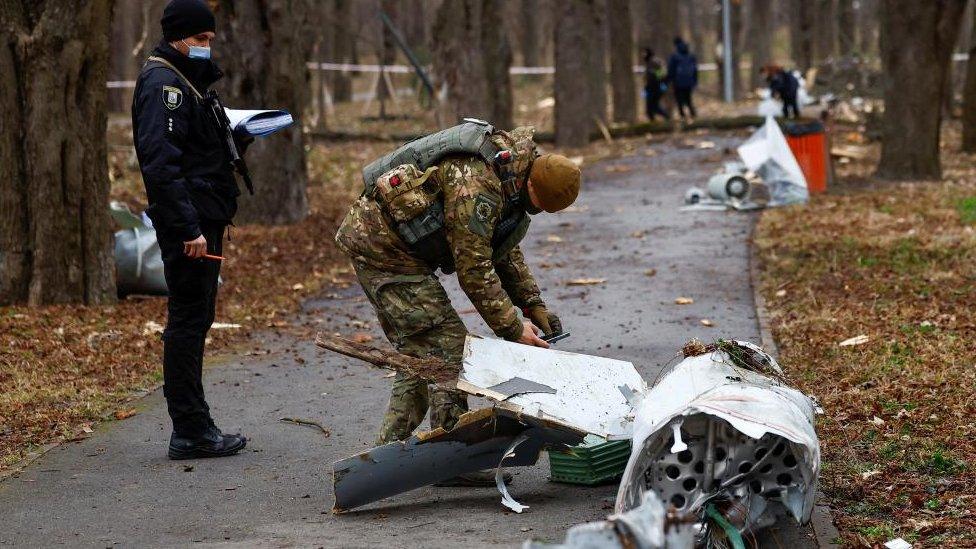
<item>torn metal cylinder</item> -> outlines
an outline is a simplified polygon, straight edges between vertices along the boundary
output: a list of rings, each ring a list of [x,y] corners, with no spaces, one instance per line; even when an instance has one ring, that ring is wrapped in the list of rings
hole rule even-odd
[[[640,506],[646,493],[652,492],[677,511],[702,515],[702,536],[708,536],[709,522],[704,511],[709,504],[740,532],[754,531],[772,524],[784,510],[801,524],[810,520],[820,464],[820,445],[814,429],[815,404],[809,397],[777,380],[782,374],[774,359],[757,347],[748,343],[726,341],[701,355],[685,358],[648,391],[636,414],[632,453],[618,491],[616,509],[619,514]]]

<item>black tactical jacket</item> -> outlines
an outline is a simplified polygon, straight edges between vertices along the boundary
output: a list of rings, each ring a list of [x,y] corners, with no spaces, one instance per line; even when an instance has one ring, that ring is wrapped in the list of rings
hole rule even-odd
[[[168,67],[151,62],[143,70],[136,84],[132,108],[133,138],[149,202],[147,212],[160,236],[189,241],[202,234],[199,224],[229,224],[237,210],[236,198],[240,193],[230,165],[230,157],[209,107],[197,97],[184,80]],[[209,60],[190,59],[166,43],[161,43],[151,54],[169,62],[190,81],[199,93],[205,95],[208,88],[222,76],[221,71]]]

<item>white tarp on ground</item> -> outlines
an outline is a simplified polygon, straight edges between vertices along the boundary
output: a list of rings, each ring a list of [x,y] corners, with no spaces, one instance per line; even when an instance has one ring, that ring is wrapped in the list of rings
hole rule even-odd
[[[760,128],[736,150],[746,167],[759,175],[768,186],[770,194],[769,206],[778,206],[805,202],[810,198],[804,175],[791,150],[781,129],[773,117],[768,116],[764,125]]]
[[[646,391],[646,384],[631,362],[529,346],[500,340],[468,336],[465,346],[463,365],[457,387],[465,392],[499,401],[498,405],[515,411],[564,424],[576,430],[594,434],[609,439],[628,439],[632,434],[634,406]],[[519,389],[519,384],[525,389],[550,392],[527,392],[508,396],[509,391]]]

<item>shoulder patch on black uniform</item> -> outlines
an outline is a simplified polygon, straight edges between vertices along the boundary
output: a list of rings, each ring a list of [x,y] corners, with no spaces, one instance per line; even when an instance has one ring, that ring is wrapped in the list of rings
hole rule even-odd
[[[497,217],[497,210],[500,203],[499,198],[493,195],[484,193],[480,193],[475,197],[472,214],[468,224],[469,230],[484,237],[490,237]]]
[[[164,104],[168,109],[173,110],[177,109],[183,103],[183,92],[179,88],[172,86],[164,85],[162,88],[162,97]]]

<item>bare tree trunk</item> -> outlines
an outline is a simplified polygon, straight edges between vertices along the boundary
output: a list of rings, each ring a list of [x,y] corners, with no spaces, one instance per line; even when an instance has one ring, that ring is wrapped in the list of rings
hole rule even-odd
[[[699,55],[705,52],[705,45],[700,19],[703,15],[698,1],[690,0],[679,4],[684,13],[682,15],[687,22],[687,26],[689,35],[689,41],[692,51],[698,52]],[[659,57],[667,55],[665,50],[660,52],[656,52]]]
[[[838,22],[837,26],[838,30],[837,37],[837,54],[842,57],[851,55],[855,52],[856,46],[856,21],[855,0],[838,0],[837,12]]]
[[[490,121],[497,127],[509,129],[513,126],[513,89],[509,70],[512,64],[512,51],[503,18],[505,12],[503,0],[482,0],[482,28],[481,41],[485,66],[486,96],[489,102]]]
[[[870,56],[878,52],[879,42],[878,21],[880,18],[879,14],[881,7],[878,0],[860,0],[858,16],[858,51],[865,56]]]
[[[305,65],[312,45],[308,40],[311,11],[309,0],[282,0],[274,2],[259,0],[221,0],[216,12],[221,39],[219,48],[215,48],[216,60],[225,73],[224,79],[217,86],[226,90],[224,100],[230,106],[241,108],[284,108],[299,122],[267,138],[259,139],[248,148],[247,159],[256,187],[254,196],[242,195],[237,219],[244,223],[282,224],[297,222],[308,214],[305,140],[301,122],[309,87],[309,73]]]
[[[642,0],[643,10],[637,11],[643,19],[641,28],[646,32],[641,38],[640,47],[651,47],[660,56],[665,56],[671,51],[673,38],[680,33],[678,6],[678,0]]]
[[[885,108],[882,125],[882,151],[877,173],[879,177],[898,180],[921,179],[937,179],[941,177],[940,154],[941,98],[945,92],[947,70],[958,32],[966,0],[943,0],[928,2],[916,2],[912,0],[883,0],[881,13],[881,51]]]
[[[743,94],[744,86],[741,73],[742,65],[741,60],[744,47],[743,32],[743,26],[742,1],[730,1],[731,11],[732,56],[732,72],[733,78],[732,85],[733,95],[735,99],[740,99]]]
[[[634,61],[634,51],[632,22],[629,2],[622,0],[609,0],[607,7],[607,13],[610,38],[610,53],[613,118],[614,122],[630,123],[637,119],[636,95],[636,87],[633,69]]]
[[[751,53],[750,76],[748,80],[753,88],[765,87],[765,82],[760,73],[760,68],[765,64],[770,63],[772,59],[771,46],[771,39],[775,30],[773,19],[772,4],[771,0],[753,0],[750,7],[751,23]]]
[[[555,74],[554,78],[555,114],[555,136],[557,145],[571,147],[583,146],[589,142],[589,136],[606,118],[606,79],[604,50],[600,47],[603,30],[603,15],[598,0],[565,0],[557,14],[554,29]]]
[[[962,119],[963,124],[962,147],[963,152],[976,152],[976,9],[973,9],[973,25],[970,38],[968,54],[967,69],[964,92],[964,101]]]
[[[452,124],[464,117],[491,118],[490,105],[488,101],[486,75],[481,39],[481,0],[455,0],[442,3],[437,12],[433,33],[437,37],[433,45],[433,62],[438,88],[446,87],[446,99],[441,105],[442,119]]]
[[[540,58],[538,37],[540,30],[538,16],[540,9],[540,4],[539,0],[521,0],[521,17],[518,18],[519,24],[520,49],[522,56],[522,63],[526,66],[538,66]]]
[[[332,21],[329,34],[325,39],[332,39],[332,52],[334,56],[334,61],[338,63],[352,63],[355,38],[353,31],[353,0],[335,0],[332,12]],[[332,72],[332,93],[334,102],[346,102],[352,100],[352,81],[351,72]]]
[[[794,0],[794,6],[792,10],[790,19],[791,25],[791,51],[794,63],[800,71],[805,71],[814,65],[814,47],[813,36],[814,30],[815,6],[811,0]]]
[[[115,290],[111,227],[108,213],[109,183],[106,172],[106,99],[105,88],[109,59],[108,36],[113,4],[112,0],[4,0],[0,6],[0,111],[4,114],[0,122],[0,304],[23,302],[33,305],[68,302],[99,304],[115,301]]]
[[[144,0],[140,3],[141,7],[141,30],[138,42],[133,49],[134,54],[137,58],[138,65],[141,67],[151,52],[159,43],[162,39],[162,34],[160,22],[167,0]]]
[[[133,49],[138,39],[142,24],[142,10],[137,0],[119,0],[115,5],[111,28],[109,80],[120,81],[135,80],[138,73],[141,62],[133,53]],[[128,112],[131,105],[132,88],[117,88],[109,90],[108,97],[108,112]]]
[[[827,58],[834,54],[836,48],[835,44],[837,17],[835,6],[835,0],[816,0],[813,32],[814,40],[814,63],[824,62]]]

